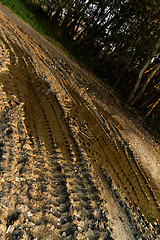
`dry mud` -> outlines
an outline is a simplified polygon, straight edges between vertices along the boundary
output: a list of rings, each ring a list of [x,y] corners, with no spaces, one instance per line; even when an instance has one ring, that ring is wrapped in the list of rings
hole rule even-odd
[[[116,99],[96,78],[81,69],[66,56],[56,50],[36,32],[1,5],[0,7],[0,153],[0,239],[32,239],[37,240],[62,239],[89,240],[118,239],[126,240],[139,239],[152,240],[159,239],[160,209],[160,157],[159,148],[153,140],[142,128],[137,120]]]

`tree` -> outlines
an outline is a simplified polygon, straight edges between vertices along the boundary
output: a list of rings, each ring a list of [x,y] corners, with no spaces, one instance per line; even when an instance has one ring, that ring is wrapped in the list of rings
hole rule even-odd
[[[158,40],[150,55],[148,56],[147,56],[146,60],[139,73],[137,81],[129,97],[128,102],[132,104],[133,105],[139,97],[139,95],[144,91],[140,91],[137,96],[136,98],[135,95],[138,89],[141,82],[142,77],[145,71],[155,56],[160,47],[160,39],[158,39]],[[142,89],[144,88],[145,90],[145,87],[149,81],[153,76],[155,73],[159,68],[158,66],[158,68],[155,72],[154,70],[152,75],[151,73],[150,79],[149,77],[145,82],[144,87]]]
[[[160,47],[160,7],[159,0],[58,0],[24,0],[44,11],[54,31],[58,32],[58,35],[64,38],[69,42],[76,52],[80,52],[81,56],[87,57],[90,65],[94,66],[94,69],[103,77],[111,76],[113,84],[128,96],[128,102],[132,105],[138,102],[146,93],[148,85],[153,89],[152,94],[157,97],[157,94],[154,90],[154,82],[158,73],[160,68],[156,58],[158,55]],[[149,100],[150,105],[156,101],[154,97]],[[149,74],[145,73],[149,70]]]

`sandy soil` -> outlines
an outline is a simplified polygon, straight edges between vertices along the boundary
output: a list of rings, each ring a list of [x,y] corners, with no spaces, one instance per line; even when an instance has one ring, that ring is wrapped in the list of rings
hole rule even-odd
[[[149,134],[143,129],[140,117],[117,100],[110,89],[89,73],[82,69],[60,50],[56,49],[39,34],[2,5],[0,5],[0,138],[0,221],[0,239],[32,239],[36,240],[43,239],[96,239],[118,239],[123,240],[142,239],[151,240],[160,239],[160,151],[159,146]]]

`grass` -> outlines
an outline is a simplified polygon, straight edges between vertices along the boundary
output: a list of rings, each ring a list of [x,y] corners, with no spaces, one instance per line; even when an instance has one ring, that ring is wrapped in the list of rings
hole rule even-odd
[[[36,23],[34,15],[32,14],[26,6],[24,2],[20,0],[0,0],[0,2],[7,6],[10,9],[15,13],[21,18],[25,21],[30,22],[31,24],[32,20],[35,24]]]
[[[37,31],[41,34],[46,36],[48,38],[54,37],[53,34],[51,34],[48,28],[48,24],[44,17],[31,11],[27,6],[23,0],[0,0],[1,3],[5,5],[13,12],[22,19],[30,25]]]
[[[95,71],[95,66],[93,66],[87,57],[83,55],[70,44],[67,43],[65,39],[62,36],[58,38],[53,29],[53,26],[51,26],[46,18],[46,16],[44,16],[44,12],[39,13],[38,11],[33,11],[27,6],[23,0],[0,0],[0,2],[7,6],[9,9],[26,22],[30,25],[38,32],[42,35],[61,51],[69,56],[73,61],[77,63],[83,68],[86,70],[88,70],[92,73],[98,77],[102,78],[103,82],[107,82],[106,79]]]
[[[82,67],[83,65],[84,69],[86,65],[87,67],[87,63],[85,63],[84,59],[81,59],[81,55],[75,51],[73,52],[72,46],[69,45],[65,40],[65,39],[57,37],[53,30],[51,26],[49,26],[49,23],[43,15],[43,13],[41,14],[34,12],[36,11],[31,11],[28,6],[27,6],[23,0],[0,0],[1,3],[5,5],[13,12],[22,19],[35,29],[38,32],[42,35],[61,51],[64,53],[66,53],[72,60],[76,62]]]

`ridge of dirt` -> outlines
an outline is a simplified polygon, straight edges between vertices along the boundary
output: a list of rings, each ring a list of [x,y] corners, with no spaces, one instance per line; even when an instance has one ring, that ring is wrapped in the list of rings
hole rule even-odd
[[[0,52],[1,56],[0,77],[1,82],[0,91],[0,126],[1,134],[0,138],[1,170],[0,191],[1,195],[0,208],[1,212],[0,233],[1,239],[115,239],[121,239],[125,240],[136,239],[159,239],[160,207],[160,155],[159,148],[145,132],[135,124],[134,119],[129,118],[126,111],[107,89],[90,74],[86,73],[64,56],[60,54],[44,39],[33,29],[9,11],[2,5],[0,5],[0,29],[1,33],[0,40]]]

